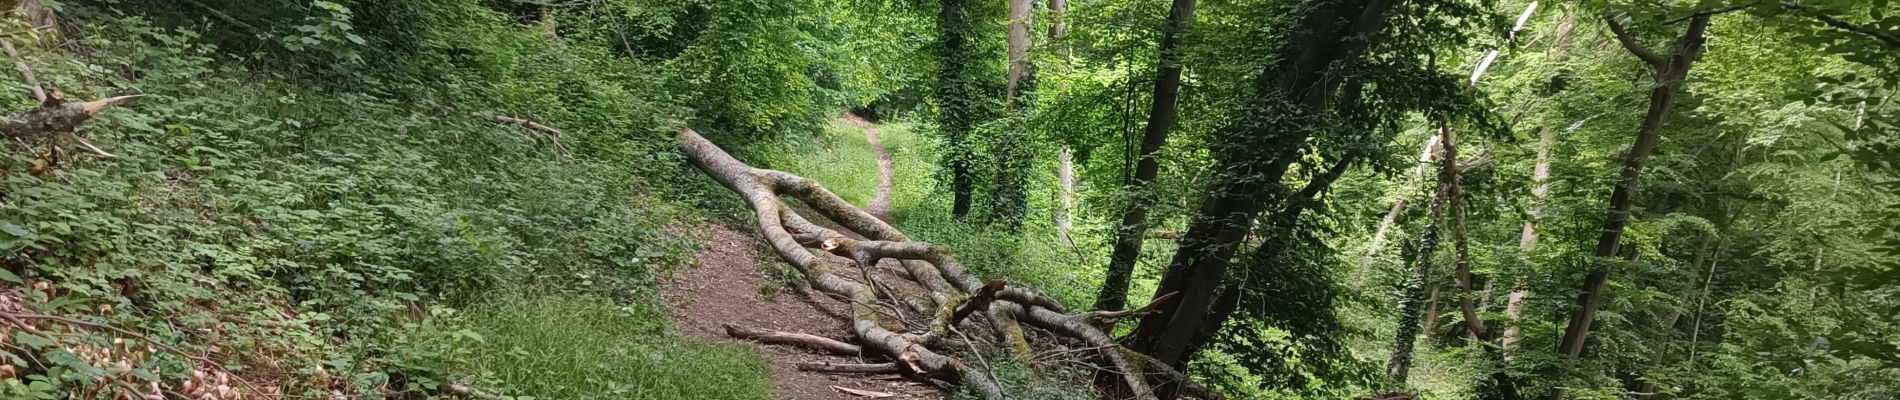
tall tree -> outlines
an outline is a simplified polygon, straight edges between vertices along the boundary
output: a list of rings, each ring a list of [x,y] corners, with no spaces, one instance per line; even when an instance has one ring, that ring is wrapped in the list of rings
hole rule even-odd
[[[1158,154],[1165,142],[1175,119],[1182,69],[1179,47],[1193,20],[1196,0],[1173,0],[1159,46],[1158,66],[1153,86],[1152,101],[1148,119],[1144,129],[1134,176],[1127,188],[1128,201],[1124,208],[1104,281],[1094,307],[1100,310],[1118,310],[1126,307],[1127,292],[1133,269],[1139,258],[1149,225],[1148,215],[1155,198],[1149,188],[1158,174],[1159,164]]]
[[[1404,382],[1408,375],[1412,360],[1412,351],[1421,327],[1421,309],[1426,285],[1432,284],[1429,279],[1434,254],[1438,241],[1440,223],[1448,203],[1452,201],[1455,194],[1457,171],[1456,147],[1448,125],[1441,123],[1439,129],[1439,171],[1436,189],[1429,202],[1427,220],[1415,244],[1407,247],[1407,256],[1413,267],[1404,287],[1399,306],[1400,317],[1386,368],[1387,375],[1397,382]]]
[[[1187,364],[1187,352],[1201,328],[1225,278],[1230,261],[1269,197],[1284,198],[1279,180],[1299,157],[1309,137],[1323,128],[1324,118],[1342,80],[1338,74],[1351,69],[1367,46],[1366,40],[1382,29],[1392,0],[1318,0],[1307,3],[1292,19],[1290,34],[1255,82],[1255,98],[1232,123],[1216,132],[1212,182],[1155,293],[1157,312],[1143,316],[1128,344],[1130,348],[1177,367]],[[1159,389],[1165,397],[1173,397],[1167,384]]]
[[[1603,298],[1603,289],[1608,280],[1610,261],[1618,252],[1623,232],[1629,221],[1636,187],[1640,182],[1645,162],[1658,146],[1664,123],[1693,63],[1701,56],[1712,13],[1700,12],[1691,16],[1685,33],[1676,40],[1670,54],[1655,53],[1640,43],[1615,16],[1605,16],[1604,20],[1620,44],[1645,64],[1654,76],[1648,109],[1637,133],[1636,141],[1627,154],[1610,199],[1610,208],[1604,220],[1594,254],[1596,259],[1585,278],[1560,344],[1559,354],[1573,359],[1580,355]],[[1559,400],[1566,394],[1561,387],[1553,387],[1550,399]]]
[[[989,219],[1012,231],[1020,228],[1027,211],[1026,174],[1034,155],[1028,151],[1029,134],[1024,115],[1035,90],[1035,74],[1029,51],[1033,42],[1030,29],[1034,0],[1008,0],[1008,12],[1006,85],[1003,103],[1007,117],[1002,121],[1005,125],[988,140],[990,154],[993,159],[989,211]]]
[[[1538,128],[1539,136],[1536,149],[1536,163],[1533,168],[1531,198],[1520,235],[1519,244],[1520,255],[1526,257],[1536,250],[1538,243],[1537,226],[1543,217],[1550,189],[1551,152],[1556,140],[1556,132],[1549,124],[1541,124]],[[1506,301],[1505,315],[1509,321],[1504,324],[1499,340],[1500,348],[1506,358],[1512,358],[1511,354],[1522,340],[1521,318],[1523,304],[1529,293],[1525,281],[1521,277],[1515,281]],[[1577,12],[1575,4],[1566,4],[1554,29],[1553,38],[1547,52],[1549,62],[1561,64],[1568,60],[1568,49],[1575,29]],[[1545,97],[1553,95],[1560,77],[1555,77],[1541,96]]]
[[[967,216],[971,208],[974,189],[973,155],[969,148],[968,140],[975,126],[975,120],[981,114],[980,85],[972,75],[977,65],[974,47],[970,39],[970,28],[962,0],[940,0],[940,9],[936,22],[938,29],[937,61],[938,67],[935,94],[939,109],[938,118],[939,129],[945,140],[942,163],[951,176],[953,197],[952,214],[959,219]]]

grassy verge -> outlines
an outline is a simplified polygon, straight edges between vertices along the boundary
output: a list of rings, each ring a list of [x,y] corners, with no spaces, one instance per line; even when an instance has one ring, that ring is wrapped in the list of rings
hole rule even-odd
[[[507,383],[514,392],[555,399],[659,399],[752,400],[769,398],[771,383],[764,359],[749,346],[703,342],[677,335],[664,313],[650,307],[622,305],[609,299],[583,295],[526,295],[489,301],[472,309],[468,316],[473,329],[485,338],[467,361],[494,380]]]

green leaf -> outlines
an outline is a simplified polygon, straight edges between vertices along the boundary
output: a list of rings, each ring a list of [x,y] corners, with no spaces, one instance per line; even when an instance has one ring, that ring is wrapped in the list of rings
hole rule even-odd
[[[15,331],[13,337],[16,342],[35,349],[40,349],[50,347],[56,344],[55,340],[23,331]]]
[[[31,233],[24,228],[12,222],[13,221],[0,220],[0,231],[8,234],[14,237],[24,237]]]
[[[2,280],[18,284],[24,284],[23,279],[16,274],[8,270],[4,269],[0,269],[0,280]]]

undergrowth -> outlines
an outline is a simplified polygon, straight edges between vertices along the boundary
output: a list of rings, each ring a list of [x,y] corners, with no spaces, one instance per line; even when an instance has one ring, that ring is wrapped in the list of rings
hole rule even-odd
[[[688,261],[697,243],[660,232],[662,226],[695,223],[690,201],[716,189],[690,178],[659,118],[677,111],[645,96],[662,86],[649,65],[621,60],[599,45],[556,43],[479,4],[425,4],[404,9],[432,17],[403,32],[423,47],[404,49],[417,59],[455,58],[454,64],[419,63],[428,73],[401,70],[341,75],[338,69],[278,69],[282,61],[335,62],[371,71],[378,59],[220,48],[248,36],[215,35],[219,40],[142,16],[139,9],[67,7],[64,23],[78,32],[65,37],[12,38],[42,82],[76,100],[132,93],[145,95],[140,104],[109,110],[80,133],[121,157],[109,160],[67,150],[55,158],[40,142],[0,144],[0,311],[72,319],[14,321],[1,328],[0,398],[106,398],[216,385],[239,391],[303,398],[421,398],[447,395],[458,382],[505,396],[554,393],[556,398],[679,398],[678,393],[723,393],[720,398],[763,398],[765,374],[756,356],[729,347],[607,340],[656,332],[666,325],[654,292],[656,274]],[[544,134],[489,122],[494,115],[521,116],[564,129],[558,147]],[[723,369],[728,386],[699,388],[710,372],[646,373],[692,365]],[[595,342],[543,336],[554,325],[605,336]],[[507,307],[485,299],[514,292],[544,293]],[[0,90],[26,94],[19,74],[3,74]],[[32,100],[4,95],[0,108],[28,110]],[[562,373],[523,374],[522,364],[570,368]],[[641,376],[597,378],[618,371]]]

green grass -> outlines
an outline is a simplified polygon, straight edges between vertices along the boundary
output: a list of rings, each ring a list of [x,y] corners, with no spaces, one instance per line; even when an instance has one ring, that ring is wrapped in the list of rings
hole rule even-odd
[[[484,340],[470,361],[491,374],[490,381],[499,381],[508,393],[547,399],[769,399],[771,384],[766,361],[749,346],[708,342],[684,337],[673,331],[665,313],[647,306],[620,306],[608,299],[582,295],[528,296],[500,298],[476,307],[467,317]]]

